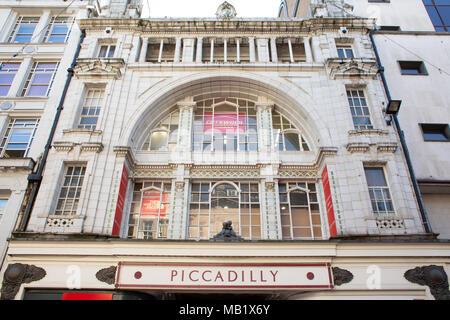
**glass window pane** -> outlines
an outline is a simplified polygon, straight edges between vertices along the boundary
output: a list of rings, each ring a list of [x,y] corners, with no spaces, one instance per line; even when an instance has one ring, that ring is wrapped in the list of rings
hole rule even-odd
[[[371,186],[387,186],[382,168],[365,168],[365,173],[368,185]]]
[[[285,133],[285,145],[286,151],[300,151],[299,136],[297,133]]]

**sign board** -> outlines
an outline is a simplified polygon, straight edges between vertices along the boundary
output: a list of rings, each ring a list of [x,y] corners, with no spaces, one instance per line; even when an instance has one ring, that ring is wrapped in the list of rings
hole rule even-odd
[[[327,168],[326,165],[322,173],[322,182],[324,191],[328,221],[330,233],[330,236],[337,236],[337,231],[334,210],[333,205],[333,201],[331,191],[331,190]]]
[[[141,215],[149,217],[157,217],[159,213],[161,217],[165,217],[167,213],[167,204],[168,193],[163,193],[161,195],[160,191],[154,190],[149,190],[144,192],[143,193],[142,198],[142,202]],[[162,200],[162,205],[161,203]]]
[[[238,133],[236,132],[244,133],[246,130],[246,118],[244,113],[239,114],[239,118],[236,113],[232,113],[228,114],[224,113],[217,113],[213,114],[212,112],[205,112],[204,119],[204,129],[203,127],[204,132],[210,132],[214,128],[215,133],[219,132],[226,133]]]
[[[116,282],[116,288],[184,289],[212,290],[228,289],[253,289],[257,290],[270,289],[333,289],[333,283],[330,263],[308,264],[189,264],[151,263],[142,263],[120,262]]]

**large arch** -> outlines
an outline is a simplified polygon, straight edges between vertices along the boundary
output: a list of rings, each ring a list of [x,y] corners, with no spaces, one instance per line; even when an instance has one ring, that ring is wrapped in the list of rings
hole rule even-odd
[[[175,78],[161,82],[143,93],[139,98],[137,108],[128,120],[119,141],[119,145],[135,147],[141,133],[153,124],[160,120],[162,115],[167,113],[168,109],[189,96],[197,96],[212,93],[232,93],[236,96],[249,97],[256,99],[260,97],[274,103],[285,114],[293,121],[294,125],[305,133],[308,140],[316,147],[331,145],[331,138],[325,124],[317,112],[317,106],[306,91],[281,78],[271,78],[246,72],[220,71],[195,73],[181,78]]]

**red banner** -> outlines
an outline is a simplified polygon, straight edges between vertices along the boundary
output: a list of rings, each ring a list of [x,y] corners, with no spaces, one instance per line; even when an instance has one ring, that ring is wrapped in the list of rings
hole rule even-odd
[[[117,203],[114,221],[112,235],[119,235],[121,222],[122,218],[123,210],[128,182],[128,173],[125,165],[124,164],[123,168],[121,180],[119,189],[119,193]]]
[[[161,217],[165,217],[167,213],[167,203],[166,205],[168,194],[163,192],[162,197],[159,191],[155,190],[150,190],[143,193],[142,201],[141,214],[143,216],[153,216],[157,217],[159,212]]]
[[[323,185],[326,204],[326,207],[328,220],[330,232],[330,236],[337,236],[337,231],[334,211],[330,185],[327,168],[326,165],[322,173],[322,181]]]
[[[113,296],[113,294],[99,293],[63,293],[62,298],[62,300],[112,300]]]
[[[232,114],[220,113],[215,113],[213,116],[213,112],[205,112],[204,119],[204,132],[209,132],[214,128],[214,132],[235,133],[239,130],[240,133],[244,133],[246,130],[246,118],[244,113],[240,113],[238,118],[236,113]]]

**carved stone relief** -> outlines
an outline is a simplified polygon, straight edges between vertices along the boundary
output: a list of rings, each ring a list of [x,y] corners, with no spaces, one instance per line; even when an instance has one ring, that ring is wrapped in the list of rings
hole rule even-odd
[[[431,293],[436,300],[450,300],[450,295],[448,279],[447,275],[443,267],[434,265],[430,265],[428,266],[418,267],[409,270],[404,273],[404,278],[413,283],[421,285],[425,285],[429,287]]]
[[[20,288],[21,284],[25,283],[29,283],[40,280],[46,276],[45,270],[36,266],[17,263],[8,265],[8,266],[4,274],[1,292],[1,300],[13,300]]]
[[[115,277],[117,268],[116,266],[113,266],[99,270],[96,274],[96,277],[99,281],[104,282],[111,285],[115,283]]]

